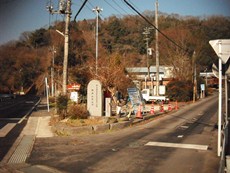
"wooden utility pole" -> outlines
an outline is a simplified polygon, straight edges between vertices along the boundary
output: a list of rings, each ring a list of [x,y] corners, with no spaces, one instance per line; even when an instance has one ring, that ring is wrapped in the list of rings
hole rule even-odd
[[[158,39],[158,29],[157,31],[158,27],[158,0],[156,0],[155,7],[155,25],[157,29],[155,31],[156,43],[155,47],[156,45],[155,49],[156,57],[156,95],[159,96],[159,54]]]

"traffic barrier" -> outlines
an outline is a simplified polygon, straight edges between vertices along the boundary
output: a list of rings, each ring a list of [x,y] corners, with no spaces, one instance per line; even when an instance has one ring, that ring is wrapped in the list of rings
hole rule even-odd
[[[136,118],[143,119],[142,113],[141,110],[141,105],[140,103],[136,116]]]

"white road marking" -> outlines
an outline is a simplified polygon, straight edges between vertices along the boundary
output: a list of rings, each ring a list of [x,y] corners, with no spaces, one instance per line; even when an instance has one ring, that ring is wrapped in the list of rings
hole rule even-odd
[[[18,121],[22,118],[0,118],[0,121]]]
[[[155,146],[164,147],[179,148],[189,149],[202,150],[208,150],[208,145],[204,145],[188,144],[184,144],[174,143],[158,142],[148,142],[148,143],[144,145],[149,146]]]
[[[33,104],[35,102],[33,101],[25,101],[26,104]]]
[[[6,124],[2,129],[1,127],[0,133],[0,137],[4,137],[13,129],[16,124],[17,123],[10,123]]]
[[[185,128],[186,129],[190,127],[188,126],[180,126],[181,128]]]
[[[183,138],[183,135],[179,135],[176,137],[180,138]]]

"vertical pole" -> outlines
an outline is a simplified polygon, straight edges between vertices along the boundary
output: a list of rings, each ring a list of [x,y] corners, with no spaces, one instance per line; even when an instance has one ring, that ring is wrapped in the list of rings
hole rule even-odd
[[[98,10],[96,10],[96,77],[98,73]]]
[[[148,50],[149,46],[148,38],[146,38],[146,42],[147,52],[146,57],[147,55],[147,72],[148,80],[150,77],[150,73],[149,60],[149,54]]]
[[[47,110],[49,113],[49,91],[48,87],[49,89],[48,84],[47,78],[46,76],[45,81],[46,92],[47,104]]]
[[[103,10],[101,8],[97,7],[96,6],[94,10],[93,8],[93,12],[96,12],[96,77],[98,73],[98,21],[99,13]]]
[[[228,85],[227,76],[225,73],[225,111],[226,115],[225,118],[225,122],[229,121],[228,120]]]
[[[156,0],[155,7],[155,25],[157,29],[155,30],[156,38],[156,46],[155,44],[156,48],[155,52],[156,54],[156,95],[159,96],[159,55],[158,40],[158,29],[157,31],[158,27],[158,0]]]
[[[64,53],[63,70],[63,95],[66,95],[67,93],[67,76],[68,60],[68,55],[69,39],[69,27],[71,11],[71,0],[67,0],[66,18],[65,28],[65,32],[64,37],[65,37],[64,46]]]
[[[196,59],[195,55],[195,51],[194,50],[192,59],[193,63],[193,104],[196,100],[197,94],[197,79],[196,68],[196,64],[195,57]]]
[[[222,61],[220,57],[219,55],[219,94],[218,107],[218,144],[217,153],[218,151],[217,155],[220,156],[221,154],[221,133],[222,117]],[[220,56],[221,52],[221,43],[219,43],[219,54]]]
[[[53,45],[52,52],[52,61],[51,74],[51,95],[53,98],[54,94],[54,56],[55,52],[54,47]]]

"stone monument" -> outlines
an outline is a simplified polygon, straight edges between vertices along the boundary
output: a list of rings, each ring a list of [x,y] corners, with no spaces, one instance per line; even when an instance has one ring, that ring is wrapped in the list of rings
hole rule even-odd
[[[88,85],[87,88],[87,109],[89,112],[91,116],[103,116],[103,98],[102,85],[100,81],[96,80],[91,80]]]

